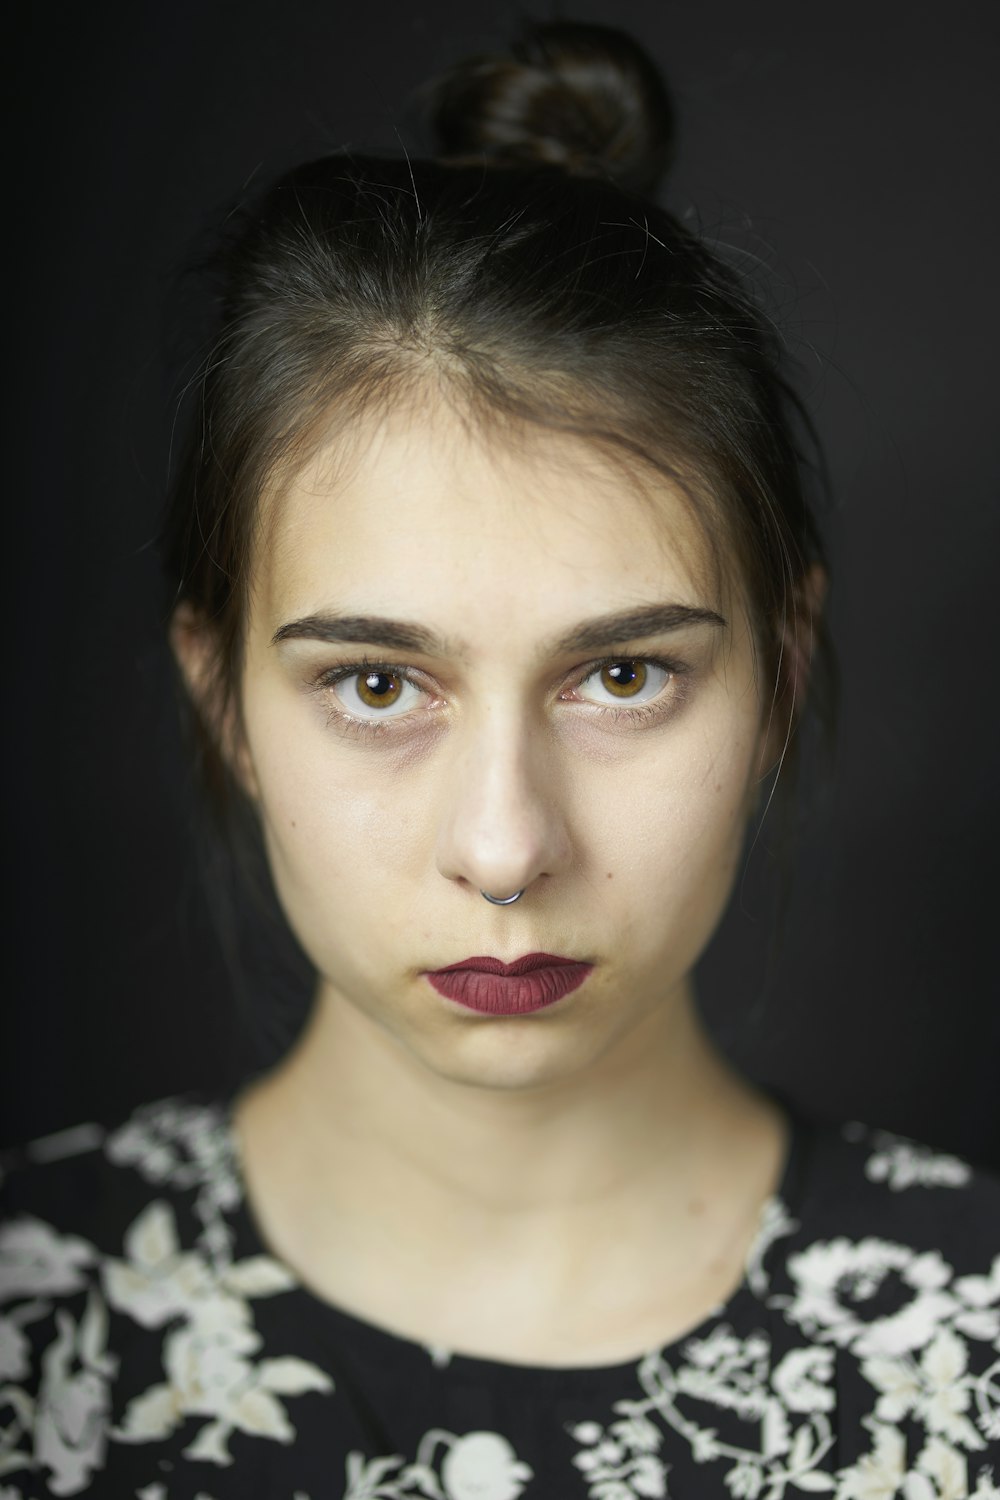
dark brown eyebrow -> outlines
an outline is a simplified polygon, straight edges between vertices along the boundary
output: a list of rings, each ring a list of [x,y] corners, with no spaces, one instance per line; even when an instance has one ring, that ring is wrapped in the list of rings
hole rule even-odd
[[[272,637],[272,644],[293,639],[308,639],[331,643],[368,643],[394,650],[412,651],[429,655],[447,655],[446,644],[440,637],[420,626],[377,616],[344,616],[331,613],[319,613],[294,620],[279,627]]]
[[[294,639],[306,639],[332,643],[372,644],[388,649],[440,656],[453,654],[445,640],[422,626],[377,616],[318,613],[288,622],[274,632],[272,644]],[[707,608],[670,603],[639,608],[599,617],[583,623],[556,642],[556,650],[561,653],[583,652],[607,649],[650,636],[670,632],[686,626],[707,624],[725,629],[727,622],[721,615]]]
[[[728,622],[715,611],[706,608],[670,603],[649,606],[600,617],[584,623],[559,640],[557,648],[561,653],[597,651],[654,635],[666,633],[691,625],[709,624],[718,628],[725,628]]]

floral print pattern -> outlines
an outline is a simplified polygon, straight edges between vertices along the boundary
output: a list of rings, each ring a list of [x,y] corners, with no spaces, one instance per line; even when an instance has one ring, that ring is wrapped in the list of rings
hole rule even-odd
[[[182,1095],[143,1106],[115,1131],[85,1125],[10,1153],[0,1183],[8,1196],[0,1223],[0,1500],[29,1500],[94,1493],[150,1500],[403,1500],[689,1500],[789,1500],[807,1494],[842,1500],[1000,1500],[1000,1182],[952,1156],[852,1123],[838,1133],[795,1123],[795,1143],[781,1187],[763,1208],[740,1288],[689,1336],[616,1367],[564,1371],[522,1368],[409,1341],[318,1301],[260,1241],[248,1211],[228,1103]]]

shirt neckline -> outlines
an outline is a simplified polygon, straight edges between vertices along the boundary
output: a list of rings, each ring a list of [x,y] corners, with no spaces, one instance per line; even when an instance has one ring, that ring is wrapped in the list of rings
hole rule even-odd
[[[249,1254],[265,1256],[281,1268],[291,1283],[287,1295],[294,1298],[312,1328],[329,1331],[331,1345],[349,1352],[362,1364],[384,1375],[396,1367],[419,1372],[430,1378],[436,1374],[456,1383],[518,1388],[583,1387],[605,1386],[618,1389],[648,1357],[669,1359],[691,1341],[702,1340],[721,1324],[738,1322],[741,1309],[761,1305],[760,1279],[767,1280],[762,1266],[775,1241],[798,1227],[797,1208],[802,1199],[813,1130],[787,1098],[768,1090],[788,1120],[788,1143],[777,1183],[759,1210],[756,1230],[745,1257],[741,1278],[730,1294],[687,1330],[662,1344],[654,1344],[627,1359],[588,1365],[552,1365],[530,1364],[450,1350],[381,1325],[313,1291],[267,1241],[254,1210],[243,1169],[241,1145],[233,1114],[240,1089],[236,1089],[223,1100],[223,1124],[239,1194],[233,1212]]]

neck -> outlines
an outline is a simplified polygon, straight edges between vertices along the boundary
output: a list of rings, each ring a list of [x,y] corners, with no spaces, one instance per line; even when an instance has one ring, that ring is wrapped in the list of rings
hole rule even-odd
[[[581,1231],[621,1233],[621,1224],[649,1214],[677,1222],[691,1206],[715,1197],[743,1143],[759,1149],[761,1128],[775,1135],[775,1110],[731,1070],[704,1034],[688,986],[684,986],[584,1074],[530,1089],[479,1088],[440,1077],[399,1046],[388,1032],[332,992],[321,992],[306,1030],[283,1064],[245,1096],[244,1118],[256,1113],[256,1139],[307,1183],[314,1216],[329,1204],[340,1224],[357,1221],[375,1203],[382,1221],[395,1210],[409,1240],[451,1237],[462,1224],[465,1238],[512,1253],[520,1242],[536,1244],[540,1228],[557,1258],[560,1246],[578,1246]]]
[[[234,1112],[248,1191],[264,1240],[319,1297],[408,1337],[474,1355],[557,1365],[621,1360],[688,1331],[737,1285],[764,1198],[773,1190],[785,1151],[785,1125],[778,1111],[735,1075],[702,1033],[688,987],[682,987],[588,1069],[545,1086],[505,1090],[468,1086],[432,1072],[385,1031],[333,993],[322,993],[300,1041],[277,1070],[245,1091]]]

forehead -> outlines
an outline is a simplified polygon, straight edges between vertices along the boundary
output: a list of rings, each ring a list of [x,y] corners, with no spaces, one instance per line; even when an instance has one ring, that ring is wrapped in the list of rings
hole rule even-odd
[[[523,627],[537,636],[588,613],[663,599],[714,607],[720,600],[701,526],[681,485],[581,437],[535,426],[477,425],[441,404],[372,418],[331,436],[267,503],[265,544],[260,548],[254,594],[261,628],[272,629],[280,617],[333,606],[421,619],[457,639],[475,631],[510,634]]]

